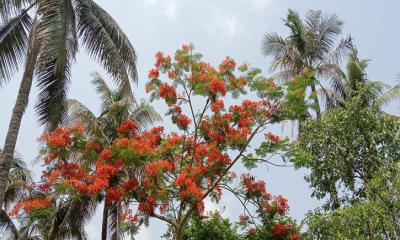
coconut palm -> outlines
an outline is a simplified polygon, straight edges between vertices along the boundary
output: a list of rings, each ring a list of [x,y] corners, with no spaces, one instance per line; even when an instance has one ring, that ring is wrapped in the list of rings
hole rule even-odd
[[[330,78],[331,88],[324,88],[321,94],[325,100],[325,106],[327,110],[345,106],[347,101],[356,96],[361,98],[364,106],[371,106],[372,104],[376,104],[381,107],[400,95],[400,85],[397,85],[385,92],[390,87],[386,84],[380,81],[372,81],[367,76],[366,69],[370,61],[366,59],[358,59],[358,50],[354,48],[352,53],[349,57],[346,69],[346,73],[339,69],[332,73]]]
[[[49,128],[53,128],[66,118],[65,107],[66,96],[71,76],[70,69],[78,50],[78,40],[84,45],[89,55],[100,63],[116,82],[120,89],[130,93],[131,89],[129,83],[130,79],[136,81],[137,77],[136,68],[136,57],[134,49],[127,37],[112,17],[93,0],[0,0],[0,16],[1,20],[0,35],[0,85],[6,83],[14,73],[23,67],[23,74],[16,102],[13,110],[0,161],[0,206],[3,202],[9,172],[23,114],[27,104],[34,76],[36,73],[37,85],[40,91],[38,97],[36,108],[40,123],[45,125]]]
[[[339,68],[338,65],[342,58],[350,53],[352,48],[352,40],[350,36],[340,40],[336,46],[336,40],[342,31],[343,22],[335,15],[323,15],[321,11],[315,11],[311,10],[308,12],[304,21],[300,17],[297,12],[289,9],[288,15],[284,21],[290,32],[289,36],[285,38],[274,32],[266,34],[262,44],[262,51],[267,56],[271,56],[273,60],[271,67],[271,71],[279,70],[274,77],[280,80],[286,81],[301,73],[303,69],[313,70],[317,70],[317,76],[310,85],[312,93],[315,94],[316,113],[318,118],[320,117],[320,107],[318,97],[316,93],[316,86],[321,84],[317,78],[323,78],[329,73]]]
[[[7,212],[8,212],[11,206],[25,196],[26,192],[27,192],[26,185],[32,183],[32,177],[31,173],[22,159],[18,154],[15,154],[12,163],[10,170],[8,183],[6,188],[4,202],[0,209],[0,233],[3,233],[5,235],[9,235],[18,240],[19,232],[17,227]]]
[[[72,99],[68,100],[69,114],[67,124],[73,124],[77,121],[84,125],[89,137],[109,145],[116,137],[115,132],[116,128],[126,119],[131,119],[137,123],[140,131],[157,121],[161,120],[160,115],[147,103],[143,101],[138,103],[135,99],[128,95],[123,91],[110,89],[106,82],[99,74],[94,73],[92,82],[96,89],[101,101],[101,114],[97,116],[93,113],[83,104],[77,100]],[[123,233],[120,224],[120,216],[125,206],[122,202],[118,202],[107,205],[104,200],[102,227],[102,240],[113,239],[122,239]],[[119,180],[113,179],[111,185],[117,185]],[[136,174],[138,169],[133,169],[131,174]]]

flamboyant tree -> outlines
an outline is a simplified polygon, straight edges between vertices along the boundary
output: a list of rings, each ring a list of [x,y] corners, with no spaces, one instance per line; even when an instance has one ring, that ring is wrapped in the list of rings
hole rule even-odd
[[[44,214],[51,214],[51,208],[57,203],[64,201],[66,194],[82,198],[105,195],[105,201],[109,204],[119,202],[124,211],[120,216],[125,233],[134,233],[141,223],[146,223],[149,218],[155,218],[167,223],[172,230],[173,239],[181,240],[183,230],[192,217],[204,215],[204,200],[209,198],[218,202],[222,198],[223,189],[235,194],[244,207],[243,225],[252,237],[262,232],[264,238],[277,239],[299,239],[297,228],[285,218],[288,208],[287,200],[281,196],[274,196],[267,191],[264,182],[255,180],[250,174],[243,174],[238,182],[238,187],[234,184],[236,176],[232,168],[243,160],[247,166],[253,166],[260,162],[268,162],[270,154],[286,155],[281,149],[288,149],[288,142],[271,133],[266,133],[266,128],[272,123],[281,119],[284,106],[281,102],[283,95],[283,88],[277,85],[270,79],[260,76],[261,71],[244,65],[237,67],[235,61],[229,57],[225,58],[217,69],[202,60],[202,56],[194,52],[192,45],[185,45],[177,51],[173,57],[157,52],[155,66],[149,72],[149,81],[146,87],[152,99],[161,99],[165,101],[170,116],[178,131],[166,132],[162,126],[139,132],[136,122],[129,120],[124,122],[116,129],[117,137],[110,145],[99,144],[95,139],[87,139],[83,127],[60,128],[41,137],[43,144],[43,160],[47,168],[41,180],[35,187],[43,194],[39,197],[28,198],[15,206],[13,214],[21,214],[33,221]],[[255,100],[243,100],[228,107],[224,100],[227,94],[237,97],[249,90],[255,92],[259,99]],[[258,148],[251,150],[250,144],[256,144],[255,138],[259,135],[264,139]],[[168,77],[164,80],[160,78],[161,72]],[[257,216],[251,213],[251,209],[256,210]]]

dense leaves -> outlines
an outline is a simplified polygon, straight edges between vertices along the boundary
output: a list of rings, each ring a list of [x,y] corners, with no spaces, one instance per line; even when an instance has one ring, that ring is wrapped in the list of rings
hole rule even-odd
[[[346,104],[346,108],[328,113],[319,120],[310,120],[305,123],[301,134],[299,140],[300,147],[311,155],[310,161],[298,161],[296,165],[306,167],[311,170],[310,175],[306,177],[313,189],[313,195],[320,199],[327,197],[328,201],[326,206],[330,208],[336,208],[343,204],[365,197],[365,189],[366,183],[370,181],[375,171],[383,167],[387,167],[396,162],[400,159],[399,143],[400,125],[396,119],[383,113],[379,109],[362,107],[362,99],[357,97]]]

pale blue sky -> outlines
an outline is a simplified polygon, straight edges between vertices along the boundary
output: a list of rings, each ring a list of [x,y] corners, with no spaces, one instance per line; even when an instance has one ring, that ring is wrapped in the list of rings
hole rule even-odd
[[[138,54],[139,85],[134,90],[137,98],[146,98],[144,91],[144,84],[147,79],[148,69],[152,66],[155,52],[159,50],[170,54],[184,43],[193,43],[198,51],[204,54],[205,59],[213,63],[218,63],[226,54],[241,62],[246,62],[263,69],[266,75],[271,60],[262,56],[260,49],[263,36],[267,31],[275,31],[285,35],[286,31],[281,19],[286,15],[288,7],[298,11],[303,17],[308,9],[320,9],[324,12],[335,13],[345,22],[343,35],[351,34],[362,58],[372,59],[368,72],[370,79],[383,81],[393,85],[400,70],[399,54],[400,56],[398,17],[400,2],[395,0],[346,0],[312,0],[172,0],[98,0],[97,2],[113,15],[130,38]],[[304,171],[269,167],[258,169],[255,173],[267,181],[268,190],[276,194],[283,194],[288,198],[291,206],[291,215],[300,220],[308,210],[319,206],[319,202],[311,198],[307,183],[303,179]],[[69,96],[78,99],[95,111],[98,109],[98,101],[90,82],[90,73],[97,71],[104,73],[98,65],[85,55],[83,46],[72,71],[73,75]],[[24,117],[17,145],[17,149],[29,164],[38,153],[36,138],[41,134],[33,108],[36,99],[37,89],[32,90],[29,106]],[[17,74],[11,82],[0,89],[0,142],[3,143],[7,129],[10,115],[17,93],[21,74]],[[137,240],[159,239],[165,228],[160,222],[152,222],[151,228],[143,230]],[[88,228],[90,239],[100,239],[100,219],[94,219]],[[236,206],[225,210],[225,216],[237,217],[237,206],[229,196],[224,204]],[[392,113],[399,114],[398,101],[386,109]],[[155,105],[161,114],[166,109],[155,103]],[[40,175],[40,166],[35,166],[36,176]],[[277,126],[272,129],[281,134],[281,126]],[[287,124],[285,128],[290,130],[291,125]],[[170,119],[165,118],[166,125]]]

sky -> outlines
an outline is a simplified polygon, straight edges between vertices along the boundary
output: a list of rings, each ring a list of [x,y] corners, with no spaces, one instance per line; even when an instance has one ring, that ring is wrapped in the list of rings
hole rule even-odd
[[[400,72],[400,62],[398,58],[400,51],[398,40],[400,36],[400,29],[398,25],[398,11],[400,4],[399,0],[345,0],[214,0],[98,0],[97,2],[114,17],[131,41],[136,50],[138,57],[139,84],[133,88],[137,99],[147,99],[143,86],[147,80],[147,72],[152,67],[155,53],[159,50],[171,54],[184,43],[193,43],[197,51],[201,52],[207,61],[216,64],[226,56],[232,57],[239,63],[246,62],[255,67],[260,67],[267,76],[272,74],[268,71],[271,59],[263,56],[260,49],[263,36],[268,32],[277,32],[283,35],[288,34],[281,19],[286,15],[288,8],[294,9],[304,16],[307,11],[320,9],[325,13],[336,13],[344,22],[343,37],[351,33],[359,52],[360,57],[372,60],[367,71],[369,79],[379,80],[391,85],[396,83],[397,76]],[[257,169],[254,173],[267,182],[267,187],[270,192],[287,196],[291,208],[290,215],[299,220],[310,210],[321,205],[319,201],[310,197],[311,191],[303,178],[307,171],[288,168],[265,167]],[[68,97],[78,99],[95,112],[98,112],[99,101],[90,82],[90,74],[96,71],[106,77],[107,75],[95,61],[85,55],[85,50],[82,46],[72,70],[72,79]],[[35,87],[31,93],[29,105],[24,116],[17,144],[17,150],[28,164],[38,155],[37,137],[41,135],[42,129],[38,124],[34,108],[38,91]],[[3,143],[22,74],[16,74],[11,81],[0,90],[0,143]],[[136,238],[142,240],[159,239],[164,232],[166,225],[152,220],[150,228],[143,228]],[[207,209],[222,209],[225,204],[224,217],[237,218],[238,211],[228,206],[237,206],[233,198],[228,196],[219,207],[212,203],[207,203]],[[88,226],[87,230],[90,240],[100,239],[100,210]],[[291,124],[273,126],[272,130],[278,134],[283,135],[290,132]],[[398,101],[385,108],[388,112],[399,114]],[[40,165],[33,166],[36,177],[40,176],[41,169]],[[155,107],[162,115],[166,109],[156,102]],[[169,120],[166,116],[164,124],[169,125]]]

